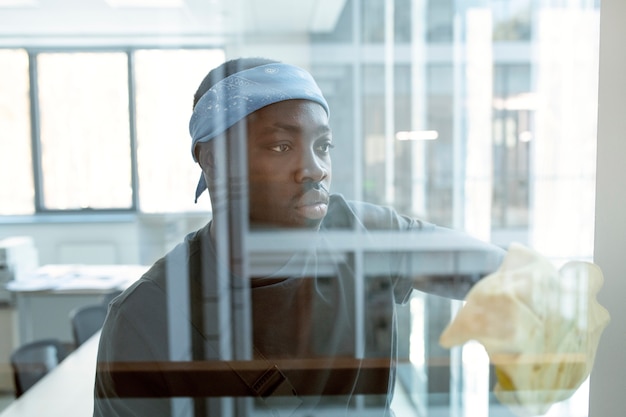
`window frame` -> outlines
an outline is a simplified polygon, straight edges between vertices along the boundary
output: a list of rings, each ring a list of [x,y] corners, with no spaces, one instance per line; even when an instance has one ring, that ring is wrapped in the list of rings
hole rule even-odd
[[[224,49],[224,45],[208,43],[188,45],[183,44],[170,46],[155,44],[145,44],[129,46],[104,46],[98,47],[62,46],[38,47],[0,46],[1,50],[24,50],[28,56],[29,109],[31,150],[31,161],[33,176],[33,214],[14,214],[1,216],[11,219],[71,215],[118,215],[141,214],[139,195],[139,175],[137,149],[137,119],[135,52],[141,50],[205,50]],[[127,81],[129,130],[130,172],[131,187],[132,191],[130,206],[126,208],[97,208],[63,209],[49,208],[45,206],[43,184],[40,103],[38,80],[39,70],[37,60],[38,54],[49,53],[112,53],[125,53],[127,60]]]

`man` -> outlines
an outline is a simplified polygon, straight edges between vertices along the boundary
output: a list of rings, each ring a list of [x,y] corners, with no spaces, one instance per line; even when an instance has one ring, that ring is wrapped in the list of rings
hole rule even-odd
[[[246,408],[246,415],[291,415],[295,413],[306,415],[362,415],[362,406],[388,416],[394,381],[396,346],[394,303],[406,302],[413,286],[432,291],[431,283],[397,272],[407,257],[399,253],[375,253],[376,271],[363,271],[352,255],[341,256],[332,231],[350,231],[365,240],[368,232],[381,231],[412,233],[453,233],[422,221],[401,216],[392,209],[359,202],[347,202],[342,196],[330,194],[332,137],[328,105],[312,77],[304,69],[270,60],[249,58],[230,61],[211,71],[196,91],[190,126],[193,156],[203,169],[195,199],[208,187],[215,218],[160,260],[137,282],[112,303],[100,340],[94,416],[227,415],[232,406],[218,398],[237,397],[241,387],[254,402],[239,401],[234,407]],[[221,254],[225,247],[235,253],[249,222],[250,231],[278,230],[307,231],[305,246],[267,257],[270,267],[235,270],[238,262],[228,261],[227,287],[220,286]],[[243,294],[241,317],[232,316],[233,335],[226,334],[219,304],[221,295],[231,297]],[[223,361],[222,373],[207,371],[203,379],[190,379],[203,361],[225,359],[254,359],[248,362]],[[120,377],[119,363],[150,363],[151,370],[127,381]],[[191,361],[187,379],[177,379],[167,370],[180,361]],[[495,267],[503,252],[483,244],[482,248]],[[222,342],[232,336],[240,356],[224,350]],[[468,289],[466,284],[443,290],[459,297]],[[248,192],[241,195],[237,182],[240,169]],[[243,143],[244,160],[237,158],[237,143]],[[247,317],[252,317],[249,329],[244,325]],[[193,401],[179,397],[210,398]]]

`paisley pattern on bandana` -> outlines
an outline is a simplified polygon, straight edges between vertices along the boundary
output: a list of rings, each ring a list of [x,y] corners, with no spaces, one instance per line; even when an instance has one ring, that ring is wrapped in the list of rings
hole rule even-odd
[[[218,82],[203,95],[196,105],[189,124],[189,129],[192,139],[192,154],[196,143],[208,141],[223,133],[236,123],[255,111],[270,104],[293,99],[304,99],[316,102],[323,106],[328,115],[329,108],[319,88],[310,74],[305,70],[295,66],[281,63],[275,63],[257,67],[236,73]]]

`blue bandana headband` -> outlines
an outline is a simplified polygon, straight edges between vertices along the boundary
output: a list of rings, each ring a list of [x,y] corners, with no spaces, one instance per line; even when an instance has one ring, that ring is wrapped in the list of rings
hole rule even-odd
[[[195,107],[189,123],[189,129],[192,139],[192,154],[195,160],[194,149],[197,142],[207,142],[223,133],[232,126],[252,113],[270,104],[293,99],[303,99],[312,101],[320,104],[329,116],[329,107],[314,79],[308,72],[301,68],[292,65],[281,63],[273,63],[245,70],[231,75],[212,86],[200,99]],[[207,187],[202,174],[196,192],[196,201]]]

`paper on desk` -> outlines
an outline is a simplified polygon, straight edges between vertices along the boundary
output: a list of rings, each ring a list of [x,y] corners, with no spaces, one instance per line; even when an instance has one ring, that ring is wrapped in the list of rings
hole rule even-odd
[[[9,281],[6,285],[6,289],[10,291],[18,292],[35,291],[39,291],[48,290],[53,288],[55,284],[48,279],[36,278],[25,280],[15,280]]]
[[[117,288],[125,284],[128,280],[124,277],[116,277],[104,276],[102,277],[80,277],[73,279],[62,280],[54,286],[54,290],[61,291],[84,290],[104,290],[113,288]]]
[[[8,282],[7,290],[18,292],[37,291],[47,291],[104,290],[117,288],[123,289],[142,276],[148,267],[140,265],[46,265],[38,269],[26,279]]]

